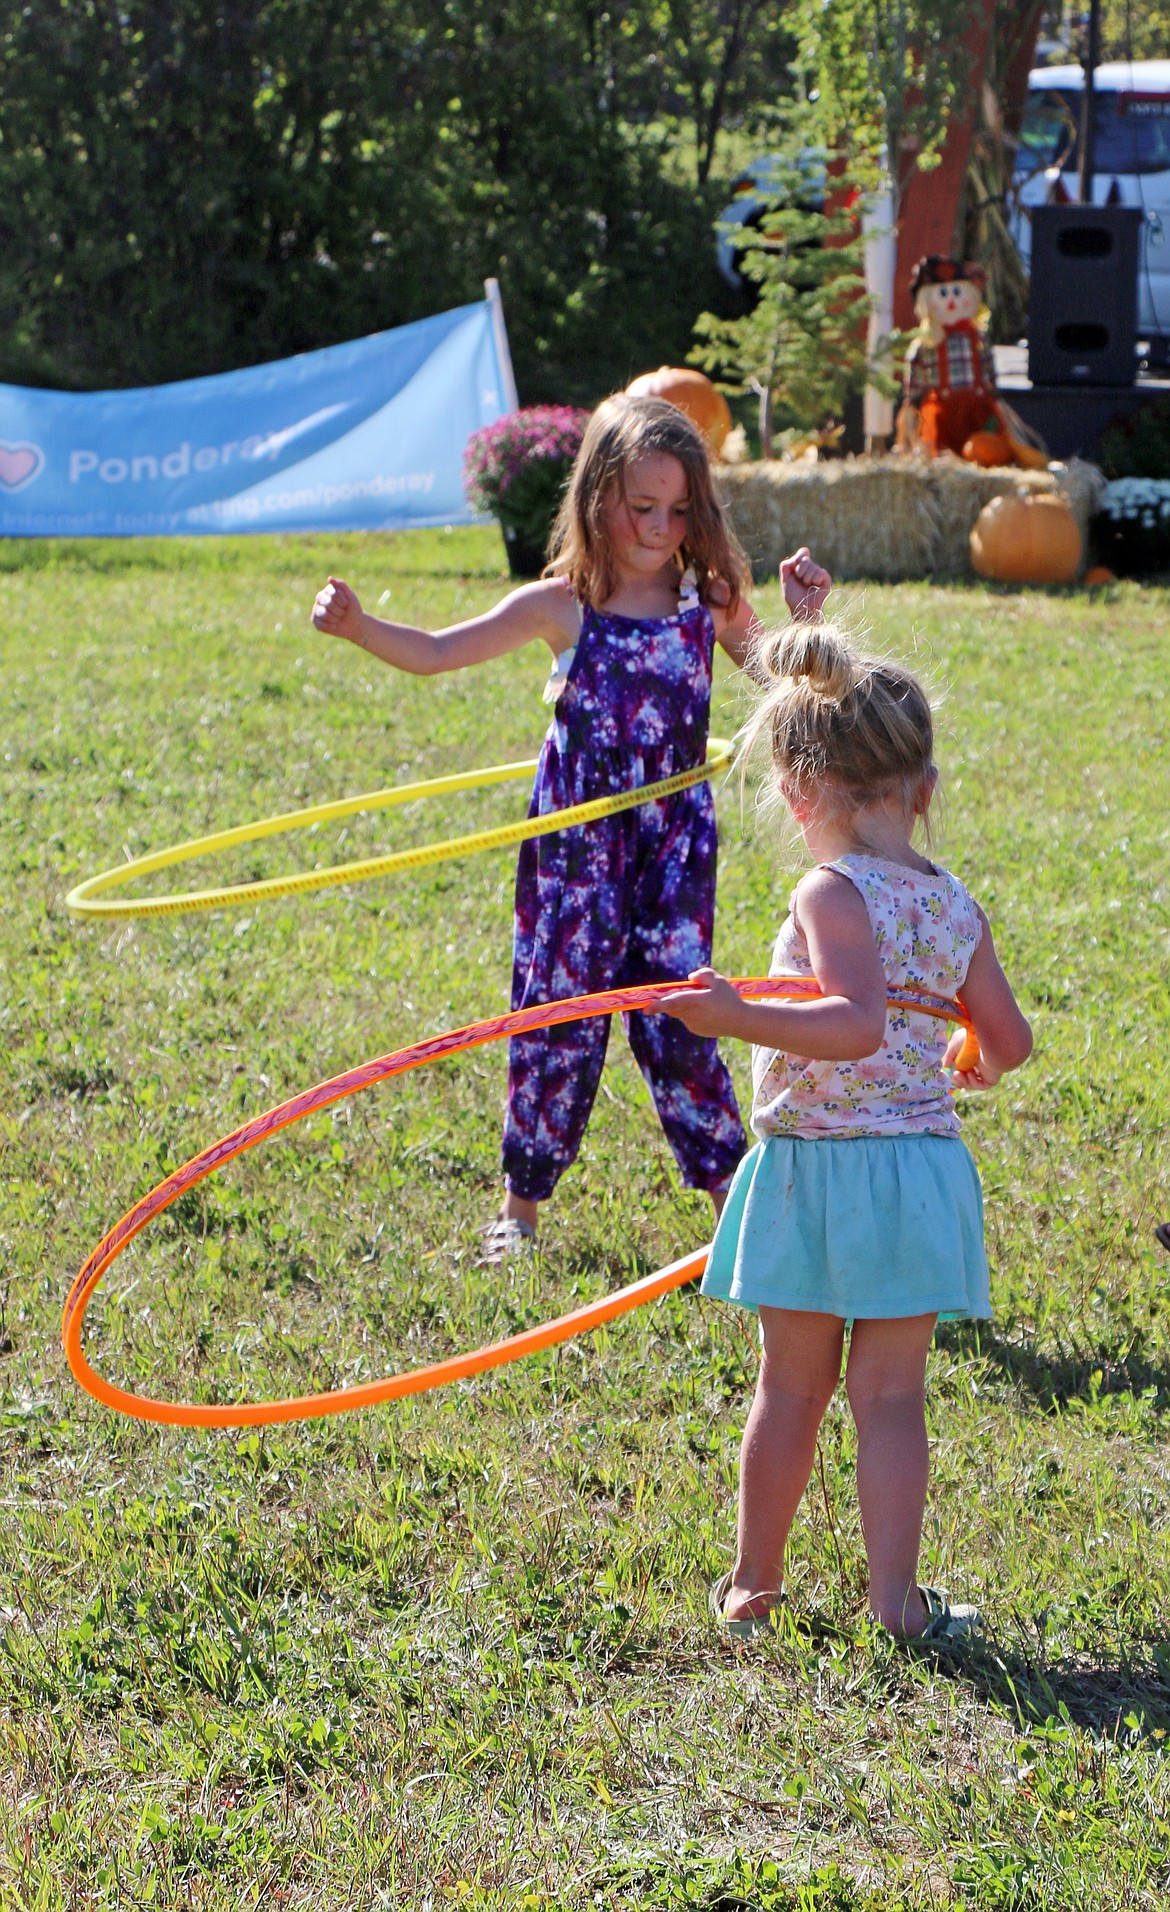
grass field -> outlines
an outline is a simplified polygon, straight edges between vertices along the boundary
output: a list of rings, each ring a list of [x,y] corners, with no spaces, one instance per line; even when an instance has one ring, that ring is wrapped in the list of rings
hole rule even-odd
[[[983,901],[1038,1040],[1033,1063],[967,1112],[988,1201],[995,1323],[941,1329],[931,1363],[932,1482],[923,1571],[988,1613],[987,1646],[955,1664],[910,1663],[867,1628],[848,1416],[833,1408],[789,1556],[794,1624],[774,1643],[743,1651],[711,1638],[705,1588],[730,1558],[738,1440],[756,1364],[752,1340],[729,1308],[677,1296],[591,1337],[473,1383],[360,1415],[261,1433],[185,1434],[115,1419],[76,1390],[59,1349],[59,1310],[75,1270],[105,1229],[164,1172],[252,1113],[363,1058],[507,1006],[513,856],[504,853],[261,909],[86,927],[62,909],[71,883],[128,855],[311,800],[535,753],[545,716],[535,650],[457,678],[409,681],[307,628],[312,593],[330,567],[422,623],[485,606],[501,591],[495,535],[477,531],[401,538],[3,547],[7,597],[0,727],[4,1095],[0,1120],[0,1903],[4,1908],[175,1907],[756,1908],[1125,1908],[1164,1905],[1170,1886],[1169,1264],[1150,1231],[1170,1210],[1170,833],[1166,594],[1124,586],[1099,597],[899,587],[854,594],[852,614],[946,689],[940,750],[947,805],[938,850]],[[503,1273],[476,1269],[476,1231],[494,1208],[504,1054],[488,1048],[353,1098],[246,1156],[170,1209],[116,1264],[92,1308],[86,1346],[102,1371],[150,1392],[226,1399],[328,1388],[479,1344],[654,1269],[707,1238],[705,1203],[682,1190],[619,1030],[583,1156],[549,1210],[538,1260]],[[717,961],[735,974],[765,967],[796,858],[753,827],[725,789]],[[523,793],[506,788],[243,851],[216,866],[228,880],[450,833],[517,813]],[[737,690],[723,678],[714,728],[735,722]],[[747,1053],[730,1055],[746,1100]]]

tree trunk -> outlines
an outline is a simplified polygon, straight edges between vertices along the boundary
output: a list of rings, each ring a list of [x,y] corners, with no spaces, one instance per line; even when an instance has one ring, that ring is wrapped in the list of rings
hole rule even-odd
[[[769,384],[751,380],[751,387],[758,395],[758,420],[761,454],[761,458],[769,460],[773,457],[772,410],[772,392]]]

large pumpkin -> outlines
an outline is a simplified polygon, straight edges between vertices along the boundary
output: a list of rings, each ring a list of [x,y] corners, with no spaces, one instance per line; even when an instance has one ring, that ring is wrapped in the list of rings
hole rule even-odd
[[[727,401],[707,376],[695,369],[663,366],[656,371],[636,377],[626,389],[630,395],[659,397],[673,404],[687,415],[703,435],[711,452],[717,456],[731,429],[732,421]]]
[[[1082,555],[1080,530],[1066,501],[1052,494],[1011,494],[995,498],[982,509],[969,537],[972,563],[978,575],[1000,581],[1036,584],[1061,584],[1073,581],[1079,569]]]

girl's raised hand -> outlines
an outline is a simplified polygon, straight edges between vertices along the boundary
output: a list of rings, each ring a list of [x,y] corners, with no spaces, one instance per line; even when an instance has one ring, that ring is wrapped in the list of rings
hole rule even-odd
[[[802,546],[799,550],[781,562],[779,573],[786,602],[793,618],[806,620],[819,616],[832,586],[832,575],[813,559],[807,546]]]
[[[341,579],[331,577],[317,594],[310,620],[315,628],[328,634],[336,635],[360,643],[363,614],[361,603],[356,593]]]

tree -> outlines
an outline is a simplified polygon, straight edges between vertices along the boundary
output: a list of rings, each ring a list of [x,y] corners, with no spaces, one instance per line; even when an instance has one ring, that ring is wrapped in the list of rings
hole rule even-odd
[[[795,8],[770,0],[662,0],[648,10],[647,29],[666,88],[679,99],[679,117],[690,122],[698,185],[706,184],[714,168],[719,137],[729,118],[751,113],[791,88],[787,69],[795,49]]]
[[[686,349],[695,312],[720,298],[710,224],[726,192],[716,176],[725,133],[785,87],[791,47],[776,6],[750,0],[634,0],[624,9],[580,0],[273,0],[0,0],[0,377],[74,386],[123,385],[214,372],[395,325],[481,296],[485,276],[501,278],[518,377],[526,398],[587,399]]]
[[[833,180],[831,210],[816,204],[826,189],[825,166],[813,155],[796,141],[786,162],[776,159],[770,181],[772,206],[756,230],[747,230],[735,239],[740,272],[758,291],[752,309],[737,319],[721,319],[706,311],[697,319],[691,359],[716,378],[729,394],[755,393],[759,401],[759,429],[763,457],[773,456],[773,423],[816,430],[841,417],[849,393],[859,390],[867,379],[866,320],[869,309],[864,280],[863,248],[847,179]]]
[[[863,186],[876,187],[887,173],[896,217],[902,192],[914,166],[926,171],[935,164],[952,114],[961,101],[970,63],[965,39],[982,8],[981,0],[808,0],[804,21],[803,58],[817,85],[817,103],[827,145],[849,156]]]
[[[371,313],[362,267],[377,262],[379,197],[368,136],[390,106],[388,76],[409,66],[410,38],[382,0],[340,0],[324,9],[304,0],[131,0],[47,0],[33,9],[8,6],[0,84],[0,318],[7,375],[47,376],[68,384],[121,384],[217,369],[336,338],[345,279],[351,331],[361,331]],[[414,173],[410,116],[403,116],[382,166],[400,157]]]
[[[986,298],[992,314],[992,337],[1001,340],[1018,340],[1027,323],[1028,278],[1011,232],[1013,186],[1026,93],[1027,72],[1043,0],[997,0],[992,19],[985,72],[973,125],[958,218],[962,256],[978,260],[986,274]]]
[[[1107,60],[1166,58],[1170,48],[1170,4],[1165,0],[1103,0],[1102,13],[1101,58]],[[1075,51],[1069,57],[1078,57]]]

